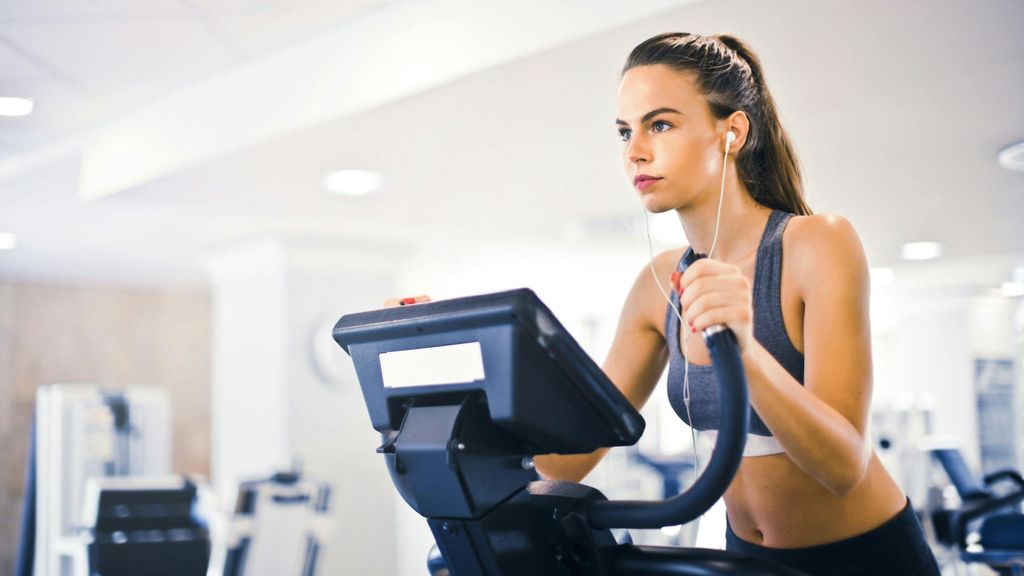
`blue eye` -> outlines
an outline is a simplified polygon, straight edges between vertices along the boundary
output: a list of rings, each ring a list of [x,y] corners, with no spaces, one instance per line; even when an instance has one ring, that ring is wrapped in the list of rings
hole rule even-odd
[[[652,128],[654,132],[663,132],[667,130],[672,127],[668,122],[658,120],[660,121],[656,121],[652,124]]]
[[[622,141],[628,141],[631,135],[632,131],[628,129],[620,129],[618,132],[620,137]]]

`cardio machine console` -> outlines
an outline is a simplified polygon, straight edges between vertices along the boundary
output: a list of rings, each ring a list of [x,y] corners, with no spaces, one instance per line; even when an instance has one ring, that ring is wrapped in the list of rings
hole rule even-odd
[[[601,447],[631,445],[638,440],[644,429],[644,420],[541,301],[529,288],[510,291],[344,315],[334,327],[333,338],[352,358],[374,428],[386,435],[400,428],[410,406],[457,404],[469,396],[479,395],[486,404],[492,422],[510,432],[523,443],[524,454],[585,453]]]

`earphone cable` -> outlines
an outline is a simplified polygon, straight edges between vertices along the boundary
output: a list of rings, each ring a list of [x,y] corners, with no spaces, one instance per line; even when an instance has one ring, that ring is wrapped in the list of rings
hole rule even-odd
[[[645,232],[649,254],[649,268],[656,285],[672,311],[678,319],[680,330],[683,334],[683,349],[684,367],[683,390],[683,399],[691,434],[691,438],[694,461],[694,479],[699,475],[700,465],[696,444],[696,430],[693,425],[693,421],[690,410],[690,401],[688,371],[689,366],[688,357],[688,350],[689,332],[685,331],[684,327],[686,323],[680,311],[681,305],[678,307],[672,304],[671,299],[659,281],[654,266],[653,244],[649,228],[648,213],[640,198]],[[668,345],[677,346],[676,342],[668,342]]]
[[[700,466],[696,445],[696,432],[690,410],[690,405],[688,345],[690,332],[685,331],[686,322],[681,313],[681,301],[678,307],[672,304],[670,295],[664,290],[654,267],[654,260],[653,243],[650,232],[648,212],[643,204],[642,196],[640,199],[645,233],[649,255],[649,269],[657,287],[679,321],[680,330],[683,334],[683,351],[682,355],[684,360],[683,399],[691,434],[692,447],[695,465],[695,478],[699,476]],[[715,228],[712,245],[707,256],[710,260],[716,248],[720,229],[722,208],[724,201],[724,193],[728,156],[728,146],[734,138],[727,138],[723,153],[723,167],[720,188],[720,195],[717,210]],[[671,341],[668,345],[678,345]]]

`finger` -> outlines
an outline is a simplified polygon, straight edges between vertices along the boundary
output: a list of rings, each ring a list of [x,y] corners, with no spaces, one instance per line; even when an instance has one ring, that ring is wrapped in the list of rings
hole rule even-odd
[[[702,259],[690,265],[682,275],[680,282],[681,288],[686,289],[690,283],[701,277],[732,274],[733,273],[742,274],[738,267],[714,260]]]
[[[749,284],[745,277],[738,275],[728,276],[727,275],[698,278],[682,289],[680,300],[683,309],[687,310],[697,298],[709,293],[718,292],[731,292],[749,295],[750,291]]]
[[[401,305],[409,305],[428,302],[432,300],[427,294],[409,297],[401,299],[399,303]]]
[[[748,324],[750,320],[750,310],[743,307],[718,307],[706,311],[693,318],[691,322],[691,330],[694,332],[702,331],[710,326],[721,325],[725,325],[732,328]]]
[[[697,299],[689,309],[685,310],[685,317],[688,323],[693,324],[697,319],[710,312],[718,310],[729,310],[738,311],[749,310],[750,306],[750,299],[740,294],[718,292],[720,293],[711,293]],[[750,314],[739,313],[736,317],[740,319]]]
[[[702,268],[706,261],[704,260],[700,260],[688,266],[686,270],[682,274],[679,281],[680,287],[682,289],[688,288],[690,284],[700,277]]]
[[[385,308],[410,305],[419,303],[430,302],[431,300],[430,295],[422,295],[400,298],[393,298],[387,299],[384,303]]]

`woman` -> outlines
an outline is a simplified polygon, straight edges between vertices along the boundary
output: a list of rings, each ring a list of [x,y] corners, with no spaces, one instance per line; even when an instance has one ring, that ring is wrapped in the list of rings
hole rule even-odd
[[[668,33],[651,38],[633,49],[625,66],[619,90],[617,127],[623,142],[623,165],[648,212],[676,211],[691,247],[662,253],[639,274],[626,301],[604,371],[638,410],[646,403],[667,363],[669,400],[683,420],[710,434],[717,428],[717,390],[704,341],[696,335],[709,326],[725,324],[738,336],[754,411],[743,461],[724,497],[728,515],[727,549],[780,563],[812,575],[935,575],[940,574],[907,498],[882,466],[868,436],[871,377],[868,268],[859,239],[849,222],[835,215],[813,215],[804,202],[797,158],[778,119],[757,58],[747,46],[733,37]],[[536,457],[536,468],[546,478],[580,481],[607,452],[606,448],[587,455]],[[419,297],[388,301],[389,305],[412,304],[430,299]],[[692,252],[711,254],[688,266]]]
[[[874,454],[868,432],[871,383],[868,267],[858,236],[847,220],[833,215],[813,215],[804,202],[797,159],[776,114],[758,59],[746,45],[732,37],[669,33],[642,42],[628,57],[619,88],[617,126],[623,141],[623,164],[648,212],[676,211],[693,252],[713,254],[687,267],[682,249],[663,253],[653,260],[654,276],[642,270],[625,303],[604,370],[637,409],[647,401],[668,361],[670,402],[682,418],[702,431],[717,428],[717,391],[703,339],[685,337],[717,324],[726,324],[738,337],[754,410],[748,447],[738,473],[724,496],[728,515],[727,549],[779,562],[810,574],[939,574],[909,502]],[[544,477],[578,481],[594,467],[606,450],[587,455],[538,457],[537,468]],[[672,292],[669,311],[661,292]],[[687,322],[681,331],[674,307]]]

